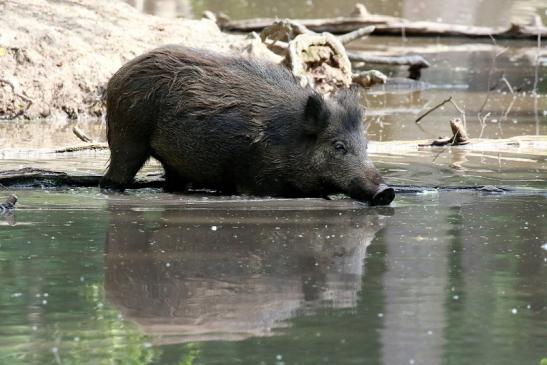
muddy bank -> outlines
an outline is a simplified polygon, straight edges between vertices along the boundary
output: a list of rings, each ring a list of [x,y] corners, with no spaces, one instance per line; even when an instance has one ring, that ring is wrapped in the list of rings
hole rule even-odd
[[[203,47],[224,51],[231,49],[240,50],[244,44],[243,37],[223,34],[213,22],[206,20],[201,21],[177,19],[167,19],[143,14],[121,1],[95,0],[91,2],[83,0],[63,1],[41,0],[11,0],[0,2],[0,119],[28,119],[45,118],[59,120],[101,117],[104,109],[101,103],[101,96],[108,78],[126,61],[145,51],[163,44],[174,43]]]

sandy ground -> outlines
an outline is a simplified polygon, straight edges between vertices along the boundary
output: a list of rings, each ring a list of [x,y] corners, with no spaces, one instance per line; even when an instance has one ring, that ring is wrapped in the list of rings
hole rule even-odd
[[[213,22],[179,19],[169,19],[143,14],[121,1],[103,0],[12,0],[0,1],[0,119],[33,119],[44,118],[55,121],[78,120],[101,117],[105,113],[101,98],[108,78],[125,62],[139,54],[163,44],[178,43],[196,47],[204,47],[222,51],[242,50],[245,44],[243,37],[223,34]]]

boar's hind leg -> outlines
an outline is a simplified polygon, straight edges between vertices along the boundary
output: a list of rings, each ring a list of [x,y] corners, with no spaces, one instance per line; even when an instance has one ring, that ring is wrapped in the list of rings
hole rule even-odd
[[[174,169],[164,164],[163,163],[163,167],[165,172],[165,181],[164,190],[167,192],[184,192],[187,188],[189,181],[182,176]]]
[[[147,142],[139,141],[127,141],[118,141],[118,143],[111,143],[115,141],[110,141],[111,154],[109,167],[107,172],[100,183],[101,188],[117,190],[123,191],[126,187],[133,179],[136,174],[150,156],[150,150]]]

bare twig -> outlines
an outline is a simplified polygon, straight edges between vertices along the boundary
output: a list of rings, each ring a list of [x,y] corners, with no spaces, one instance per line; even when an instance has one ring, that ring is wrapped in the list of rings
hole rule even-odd
[[[507,120],[507,118],[512,109],[517,98],[517,96],[514,92],[514,90],[510,83],[504,75],[501,80],[507,87],[512,96],[512,99],[509,105],[500,119],[498,124],[498,128],[500,132],[500,136],[503,136],[502,123]]]
[[[373,26],[365,26],[367,27],[360,28],[351,32],[338,36],[339,41],[344,45],[358,39],[367,37],[369,35],[374,31],[375,27]]]
[[[451,103],[461,115],[461,120],[462,118],[464,128],[466,128],[467,127],[465,110],[459,107],[453,99],[450,100]]]
[[[478,112],[478,117],[480,120],[480,116],[484,109],[490,97],[491,91],[491,87],[493,74],[496,69],[496,64],[497,58],[508,50],[508,48],[503,48],[498,53],[496,49],[497,47],[497,43],[495,39],[492,35],[489,35],[490,39],[491,39],[494,46],[495,47],[493,51],[492,59],[489,71],[487,85],[487,93],[483,102]]]
[[[538,30],[537,37],[537,49],[535,66],[534,81],[533,87],[534,107],[534,116],[536,124],[536,135],[539,135],[539,126],[538,103],[538,99],[537,90],[539,78],[539,64],[541,45],[541,34]],[[536,25],[541,25],[541,19],[538,15],[534,18]]]
[[[415,121],[416,124],[419,124],[422,119],[434,111],[441,107],[445,104],[452,101],[452,96],[449,97],[449,98],[443,101],[430,109],[417,118]]]
[[[514,95],[514,90],[510,83],[504,75],[501,79],[502,82],[504,82],[511,94]]]
[[[496,69],[497,58],[502,54],[508,50],[508,48],[504,48],[498,52],[496,51],[497,43],[494,37],[491,34],[490,37],[495,48],[493,52],[491,64],[489,71],[487,85],[487,92],[484,100],[482,104],[477,113],[477,117],[481,126],[481,130],[479,138],[482,138],[483,133],[486,126],[486,121],[491,113],[487,113],[483,118],[482,113],[489,100],[491,93],[492,85],[492,81],[493,75]]]
[[[492,112],[488,112],[488,113],[484,115],[485,116],[481,118],[480,113],[478,116],[481,127],[481,130],[479,135],[479,139],[481,139],[485,128],[486,128],[486,122],[489,117],[490,117],[491,113]]]
[[[76,126],[74,126],[72,130],[75,135],[81,140],[84,142],[94,143],[93,142],[93,141],[90,137],[85,134],[85,132]]]

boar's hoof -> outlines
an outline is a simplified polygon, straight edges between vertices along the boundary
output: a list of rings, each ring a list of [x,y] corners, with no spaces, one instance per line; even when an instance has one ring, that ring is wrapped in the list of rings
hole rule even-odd
[[[395,194],[394,189],[383,184],[378,187],[378,189],[374,195],[371,202],[372,205],[388,205],[394,200]]]

